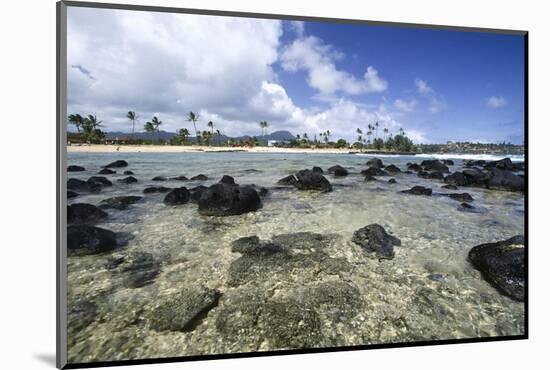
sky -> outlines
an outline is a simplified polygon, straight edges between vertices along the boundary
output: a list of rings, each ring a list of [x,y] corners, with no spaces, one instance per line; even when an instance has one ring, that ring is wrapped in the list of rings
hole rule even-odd
[[[143,131],[143,125],[155,115],[162,121],[161,130],[173,132],[185,127],[193,131],[192,123],[186,121],[187,112],[192,111],[200,115],[199,129],[206,130],[208,121],[227,136],[261,135],[260,121],[268,121],[268,132],[285,130],[312,138],[329,129],[332,137],[356,141],[358,128],[366,133],[368,124],[379,123],[378,136],[383,136],[383,127],[396,135],[401,127],[415,143],[442,143],[454,141],[522,143],[524,138],[524,45],[522,36],[501,34],[323,22],[309,22],[69,7],[67,41],[68,113],[95,114],[102,122],[104,131],[132,132],[132,122],[125,117],[129,110],[137,112],[136,131]]]

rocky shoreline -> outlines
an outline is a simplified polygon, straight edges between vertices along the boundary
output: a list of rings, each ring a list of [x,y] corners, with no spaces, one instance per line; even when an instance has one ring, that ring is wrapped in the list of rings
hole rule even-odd
[[[364,288],[357,284],[370,274],[364,269],[383,269],[394,259],[402,258],[399,251],[411,247],[407,235],[396,234],[379,224],[371,223],[356,230],[350,238],[323,231],[274,234],[267,240],[255,235],[246,235],[230,241],[224,248],[235,257],[227,263],[225,287],[210,287],[206,284],[181,284],[160,295],[157,299],[136,311],[136,321],[123,324],[121,330],[128,335],[130,326],[146,328],[152,337],[182,335],[187,339],[194,338],[183,353],[175,354],[168,350],[167,355],[197,354],[322,347],[375,343],[385,339],[409,341],[435,339],[435,327],[422,328],[412,316],[392,318],[391,328],[395,333],[387,333],[383,326],[358,329],[376,315],[376,308],[362,293]],[[198,217],[222,219],[256,213],[271,202],[273,192],[310,192],[326,198],[339,185],[334,179],[359,176],[365,183],[385,182],[407,202],[407,197],[429,197],[455,200],[457,212],[481,213],[485,212],[473,196],[464,190],[477,188],[523,194],[525,190],[524,165],[506,159],[495,161],[463,161],[462,169],[452,172],[449,167],[457,165],[451,160],[425,160],[402,168],[375,158],[368,161],[363,169],[349,168],[336,164],[325,170],[319,166],[301,170],[280,179],[270,187],[236,183],[231,175],[220,176],[219,182],[206,186],[196,184],[210,179],[202,174],[188,175],[168,174],[145,180],[135,171],[124,171],[130,164],[124,160],[112,161],[88,179],[68,178],[68,254],[71,259],[99,256],[106,259],[104,273],[127,289],[139,291],[154,284],[160,275],[169,273],[169,262],[150,253],[126,250],[131,237],[96,225],[109,219],[113,213],[126,212],[150,197],[160,195],[163,207],[194,207]],[[489,284],[506,300],[523,302],[525,285],[524,238],[520,235],[504,235],[502,241],[484,240],[480,234],[479,245],[471,245],[465,261],[474,269],[480,284]],[[86,336],[94,325],[106,319],[99,313],[102,296],[92,297],[83,293],[69,303],[69,344],[75,348],[73,359],[102,360],[99,349],[86,354]],[[437,290],[423,288],[421,283],[415,295],[407,304],[411,312],[429,322],[452,314],[448,307],[438,305]],[[105,198],[96,204],[79,202],[78,197],[88,194],[101,194],[104,189],[112,187],[138,186],[145,181],[164,182],[168,179],[193,183],[192,187],[146,186],[140,195],[128,195]],[[433,187],[417,186],[403,189],[399,180],[407,176],[430,180]],[[192,344],[205,330],[218,338],[216,342],[200,349]],[[449,276],[435,273],[428,278],[434,281],[444,281]],[[78,173],[86,170],[82,165],[72,165],[66,170]],[[112,182],[108,177],[119,171],[127,176]],[[470,298],[483,306],[483,296]],[[132,358],[132,350],[126,347],[125,356]]]

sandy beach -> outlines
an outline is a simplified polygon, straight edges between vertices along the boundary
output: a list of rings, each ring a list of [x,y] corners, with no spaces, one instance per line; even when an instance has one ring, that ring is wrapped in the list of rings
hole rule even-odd
[[[345,148],[341,149],[333,148],[322,149],[318,148],[313,149],[303,148],[289,148],[267,147],[251,147],[205,146],[184,146],[162,145],[113,145],[93,144],[91,145],[67,145],[67,152],[94,153],[112,153],[116,152],[133,153],[146,152],[161,153],[183,153],[206,152],[242,152],[265,153],[315,153],[338,154],[348,154],[355,151]],[[363,152],[368,154],[368,151]]]

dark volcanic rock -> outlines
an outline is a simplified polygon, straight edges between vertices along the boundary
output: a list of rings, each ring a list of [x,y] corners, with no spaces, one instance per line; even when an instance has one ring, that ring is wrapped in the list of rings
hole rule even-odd
[[[166,181],[167,179],[163,176],[154,176],[156,177],[152,178],[152,181]]]
[[[480,214],[487,213],[487,210],[484,208],[476,207],[468,203],[464,202],[460,204],[460,205],[457,209],[462,212],[472,213],[476,214]]]
[[[278,253],[286,253],[287,249],[284,247],[274,243],[266,242],[261,241],[258,236],[249,236],[240,238],[232,242],[232,252],[240,253],[244,255],[251,256],[267,256]]]
[[[519,192],[524,192],[525,189],[524,180],[523,178],[516,175],[512,172],[495,168],[490,170],[490,178],[487,182],[487,186],[489,189],[502,190],[514,191]]]
[[[422,195],[431,196],[432,194],[432,189],[423,187],[421,186],[414,186],[414,187],[408,190],[402,191],[402,193],[405,193],[415,195]]]
[[[426,171],[422,170],[417,172],[417,176],[421,178],[430,178],[430,173]]]
[[[490,176],[488,172],[483,171],[476,168],[471,168],[467,169],[462,172],[466,179],[468,187],[469,186],[477,186],[486,187],[486,182],[489,180]]]
[[[422,170],[422,168],[419,164],[413,163],[409,163],[407,167],[408,170],[417,172]]]
[[[191,180],[198,181],[204,181],[208,180],[208,177],[206,175],[201,174],[191,177]]]
[[[80,224],[94,223],[100,220],[107,218],[107,213],[103,211],[94,205],[85,203],[74,203],[74,204],[67,206],[67,223]]]
[[[322,175],[307,169],[296,172],[296,181],[293,185],[300,190],[315,190],[323,192],[328,192],[332,191],[332,186],[328,180]]]
[[[388,180],[388,183],[393,184],[397,183],[398,182],[394,179],[392,178]]]
[[[396,166],[392,164],[385,167],[385,171],[391,174],[395,174],[401,172],[401,170]]]
[[[120,265],[119,272],[125,275],[124,281],[125,285],[131,288],[138,288],[153,283],[156,278],[160,273],[161,263],[153,258],[152,254],[145,252],[136,252],[127,258],[124,258],[123,262],[117,264]],[[119,261],[112,261],[116,263],[111,263],[111,266],[115,265]]]
[[[166,193],[173,189],[170,188],[161,186],[152,186],[144,189],[143,192],[144,194],[161,193]]]
[[[105,166],[102,167],[106,168],[116,168],[127,167],[128,165],[128,163],[124,160],[119,160],[112,162]]]
[[[190,198],[191,195],[189,191],[186,187],[181,187],[172,190],[166,195],[163,201],[165,205],[175,205],[184,204],[188,202]]]
[[[86,181],[80,180],[81,179],[70,178],[67,182],[67,188],[68,190],[72,190],[88,192],[97,192],[101,190],[101,186],[97,184],[90,183]]]
[[[125,175],[134,175],[134,172],[129,170],[127,170],[122,173]]]
[[[476,269],[480,271],[485,279],[498,290],[505,295],[517,301],[523,301],[525,297],[525,258],[524,237],[520,234],[509,239],[493,243],[482,244],[472,248],[468,255],[468,259]]]
[[[67,193],[67,199],[70,199],[78,196],[79,194],[73,191],[68,190]]]
[[[75,165],[71,165],[67,167],[67,172],[78,172],[85,171],[85,168],[81,166]]]
[[[328,173],[338,177],[348,176],[348,171],[343,167],[339,165],[336,165],[329,168],[328,169]]]
[[[505,159],[494,161],[492,161],[485,164],[486,169],[487,168],[496,168],[504,170],[514,171],[516,169],[513,163],[510,158],[503,158]]]
[[[448,168],[445,164],[440,161],[436,159],[432,159],[434,160],[423,160],[421,163],[422,168],[427,171],[432,171],[449,172]]]
[[[223,176],[220,181],[220,183],[233,184],[235,184],[234,178],[231,176],[227,175],[223,175]]]
[[[130,205],[135,203],[141,200],[143,198],[140,196],[117,196],[119,197],[114,197],[106,199],[101,201],[98,206],[103,209],[112,208],[119,210],[123,210],[127,209]]]
[[[87,181],[93,188],[93,186],[108,187],[113,185],[113,183],[105,177],[101,176],[91,176]]]
[[[379,169],[375,167],[369,167],[368,169],[364,170],[361,171],[361,174],[365,176],[387,176],[389,175],[386,171]]]
[[[287,176],[278,180],[277,183],[277,184],[282,185],[294,185],[296,182],[297,181],[294,175],[291,175]],[[314,173],[318,173],[320,172],[316,172]]]
[[[175,177],[172,178],[172,180],[185,181],[189,180],[186,176],[182,175]]]
[[[366,252],[374,254],[375,257],[381,259],[393,259],[394,257],[393,245],[400,246],[402,242],[397,238],[387,233],[382,226],[375,224],[371,224],[355,231],[353,235],[352,241],[362,247]]]
[[[122,183],[127,184],[137,183],[139,181],[135,178],[136,177],[130,176],[127,177],[122,179],[118,179],[117,181]]]
[[[104,168],[97,173],[103,175],[116,174],[116,171],[112,170],[108,168]]]
[[[198,203],[199,200],[202,195],[202,193],[208,189],[206,186],[201,185],[190,189],[191,197],[190,195],[190,200],[193,202]]]
[[[322,168],[317,166],[315,166],[311,168],[312,172],[314,172],[318,173],[323,174],[324,172]]]
[[[384,166],[382,160],[377,158],[374,158],[367,161],[366,165],[370,167],[373,167],[378,169],[382,169]]]
[[[69,256],[78,255],[95,254],[113,250],[118,246],[115,233],[109,230],[87,225],[71,225],[67,227],[67,242],[68,254]]]
[[[258,194],[254,188],[250,186],[241,186],[222,183],[218,183],[211,186],[203,192],[198,202],[200,214],[208,216],[224,216],[237,215],[258,210],[262,207],[262,203]]]
[[[442,163],[448,166],[452,166],[454,165],[454,161],[448,159],[444,159],[443,161],[442,159]]]
[[[440,187],[443,188],[451,190],[456,190],[459,188],[455,185],[447,184],[448,185],[444,185]]]
[[[184,287],[181,292],[172,295],[164,299],[152,312],[149,320],[151,328],[157,331],[192,331],[205,317],[211,309],[217,306],[221,294],[219,291],[200,287]]]
[[[473,198],[469,193],[454,193],[452,194],[448,194],[448,196],[452,199],[462,202],[473,202],[474,199]]]
[[[444,175],[443,172],[439,171],[434,171],[429,173],[428,178],[433,179],[442,180],[444,179]]]
[[[444,182],[447,184],[458,186],[464,186],[468,183],[465,175],[461,172],[453,172],[455,173],[449,175],[444,178]]]
[[[364,179],[365,182],[369,182],[376,181],[378,180],[374,177],[370,175],[366,175]]]

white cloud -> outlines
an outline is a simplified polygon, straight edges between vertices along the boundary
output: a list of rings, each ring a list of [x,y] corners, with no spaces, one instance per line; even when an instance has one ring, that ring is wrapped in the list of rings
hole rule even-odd
[[[289,21],[290,26],[294,31],[298,37],[302,37],[305,31],[305,23],[302,21]]]
[[[445,98],[441,95],[436,92],[426,81],[419,78],[415,78],[415,83],[418,93],[425,98],[428,102],[428,112],[433,114],[438,113],[445,109],[447,105]]]
[[[491,107],[492,108],[499,108],[505,106],[507,103],[506,99],[504,97],[500,96],[492,96],[487,99],[487,106]]]
[[[330,45],[325,44],[321,39],[313,36],[309,36],[296,39],[284,49],[280,57],[283,69],[290,72],[294,72],[300,70],[306,70],[308,73],[308,82],[309,86],[317,90],[324,95],[332,95],[336,93],[341,92],[351,95],[374,92],[380,92],[386,90],[388,83],[378,75],[378,71],[369,65],[362,79],[359,79],[347,72],[337,69],[335,61],[343,58],[343,54],[337,51]]]
[[[415,99],[405,100],[400,99],[396,99],[394,102],[394,107],[399,110],[405,112],[413,112],[415,109],[417,102]]]

